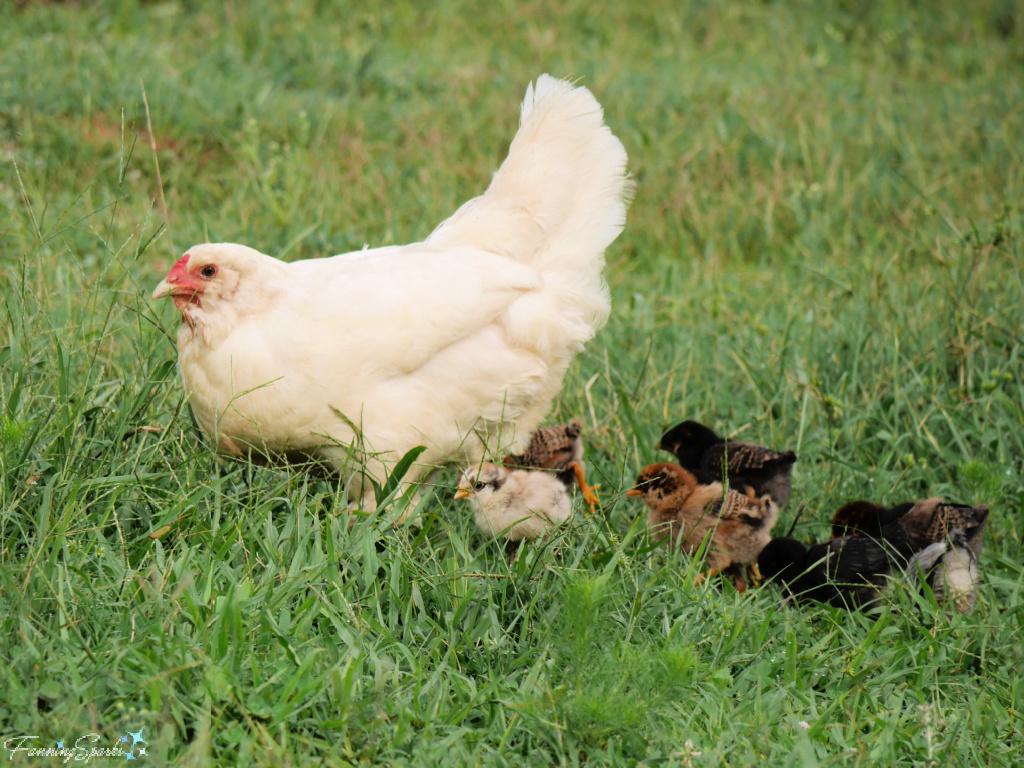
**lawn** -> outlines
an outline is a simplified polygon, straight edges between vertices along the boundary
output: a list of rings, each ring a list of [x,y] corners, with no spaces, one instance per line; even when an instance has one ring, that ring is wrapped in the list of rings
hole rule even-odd
[[[0,738],[42,748],[96,734],[103,749],[140,732],[152,764],[275,766],[325,765],[1012,766],[1024,753],[1024,4],[1010,0],[955,3],[838,2],[339,3],[298,0],[106,2],[0,4],[0,659]],[[202,241],[237,241],[289,260],[422,239],[463,201],[481,192],[506,152],[527,82],[543,72],[579,79],[595,93],[628,153],[637,188],[625,231],[607,252],[612,317],[573,365],[548,421],[582,417],[590,472],[602,485],[603,508],[508,564],[503,547],[478,533],[449,472],[427,494],[420,527],[350,517],[330,482],[215,458],[192,424],[176,368],[174,307],[148,295],[185,248]],[[788,605],[771,586],[740,595],[723,583],[692,584],[700,564],[649,546],[642,505],[624,495],[643,465],[668,457],[653,448],[663,428],[684,418],[700,418],[731,435],[797,451],[793,496],[775,532],[821,541],[833,510],[855,497],[890,503],[933,495],[991,506],[976,611],[952,616],[927,596],[894,593],[876,615]],[[10,765],[58,765],[58,760],[4,747]]]

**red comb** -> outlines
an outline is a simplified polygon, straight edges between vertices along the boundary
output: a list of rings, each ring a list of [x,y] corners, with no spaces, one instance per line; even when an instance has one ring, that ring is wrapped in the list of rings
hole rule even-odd
[[[187,277],[187,265],[191,254],[185,253],[173,266],[169,272],[167,277],[167,281],[173,284],[181,281],[182,279]]]

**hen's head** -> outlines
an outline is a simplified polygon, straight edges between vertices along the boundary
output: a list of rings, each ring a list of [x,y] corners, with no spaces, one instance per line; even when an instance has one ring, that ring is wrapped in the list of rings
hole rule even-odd
[[[250,301],[263,289],[265,281],[259,279],[260,272],[276,261],[248,247],[234,244],[204,244],[192,247],[174,265],[166,277],[157,287],[151,297],[155,299],[170,296],[185,319],[191,323],[197,319],[198,314],[208,314],[229,303],[235,304],[241,299]]]

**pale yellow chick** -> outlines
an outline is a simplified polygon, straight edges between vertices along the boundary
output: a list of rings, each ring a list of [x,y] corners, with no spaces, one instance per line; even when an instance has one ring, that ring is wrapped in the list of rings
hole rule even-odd
[[[465,472],[455,498],[468,498],[473,509],[476,523],[482,532],[495,537],[501,536],[510,542],[518,542],[524,539],[540,537],[569,519],[572,513],[571,499],[563,483],[552,473],[541,471],[516,470],[490,463],[484,463]]]

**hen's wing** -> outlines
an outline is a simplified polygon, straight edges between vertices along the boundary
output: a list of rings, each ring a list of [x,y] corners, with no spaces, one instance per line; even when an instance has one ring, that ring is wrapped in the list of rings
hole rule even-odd
[[[377,249],[329,258],[294,262],[290,266],[294,279],[288,287],[289,315],[306,323],[315,322],[319,336],[328,338],[335,356],[349,364],[368,365],[388,375],[414,372],[442,350],[494,321],[523,295],[542,286],[543,281],[536,269],[492,253],[465,248],[444,248],[422,243],[406,246]]]

